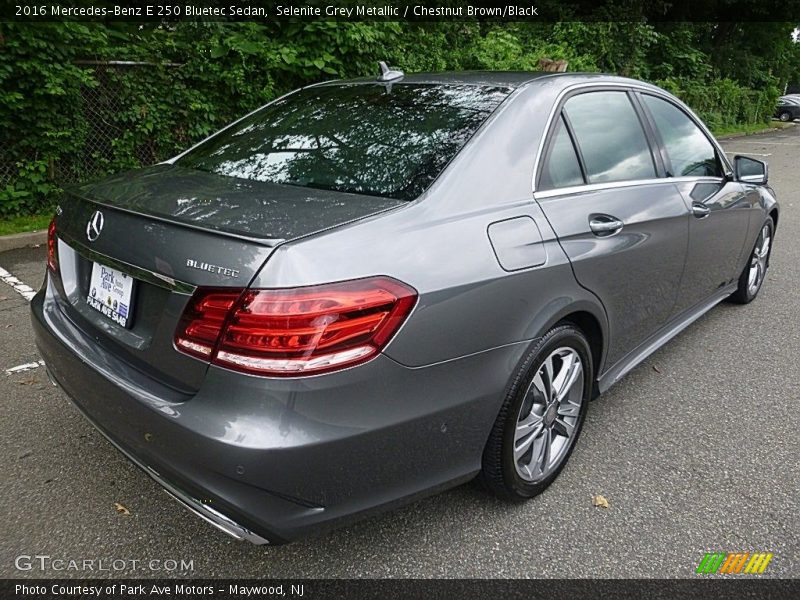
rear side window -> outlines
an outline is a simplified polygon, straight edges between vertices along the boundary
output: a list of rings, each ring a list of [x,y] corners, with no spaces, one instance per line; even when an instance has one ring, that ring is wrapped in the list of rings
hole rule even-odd
[[[722,176],[722,170],[719,163],[714,146],[696,124],[680,109],[671,103],[656,97],[644,94],[642,98],[645,105],[649,109],[663,142],[672,166],[671,172],[672,176]]]
[[[613,91],[599,91],[577,95],[568,100],[564,107],[583,158],[589,183],[610,182],[654,178],[657,174],[648,142],[638,117],[626,93]]]
[[[545,190],[578,185],[582,185],[584,181],[577,155],[571,139],[563,121],[563,117],[558,120],[543,168],[539,188]]]
[[[237,178],[409,200],[414,199],[428,187],[486,119],[510,93],[508,88],[468,85],[401,84],[390,86],[375,84],[347,84],[307,88],[277,101],[202,144],[177,161],[177,165]]]

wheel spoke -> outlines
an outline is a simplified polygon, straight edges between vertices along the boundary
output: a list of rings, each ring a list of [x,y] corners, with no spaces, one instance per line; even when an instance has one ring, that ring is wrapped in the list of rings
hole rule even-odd
[[[553,425],[554,432],[567,438],[571,437],[574,430],[574,424],[568,423],[565,419],[561,418],[557,418]]]
[[[541,368],[533,378],[532,383],[531,389],[529,393],[533,392],[534,389],[540,393],[542,397],[540,400],[547,401],[547,387],[544,382],[541,371]]]
[[[518,422],[516,427],[514,439],[515,439],[515,443],[521,439],[527,436],[543,423],[542,417],[531,412],[528,416]]]
[[[564,366],[559,374],[562,384],[555,388],[557,389],[556,398],[559,402],[563,400],[582,374],[582,364],[577,354],[570,354],[569,363]],[[560,377],[562,372],[566,374],[562,377]]]
[[[553,396],[553,377],[554,373],[553,358],[551,354],[544,362],[539,372],[542,376],[542,380],[544,385],[545,399],[549,402]]]
[[[551,440],[552,438],[550,429],[545,428],[534,444],[532,458],[532,465],[535,467],[534,472],[538,475],[544,475],[547,470],[548,464],[550,460]]]
[[[572,402],[566,397],[559,405],[557,410],[557,414],[561,417],[576,417],[579,415],[581,406],[578,404]]]
[[[754,287],[758,271],[758,262],[757,262],[752,266],[748,275],[748,288],[751,289]]]
[[[759,254],[759,258],[766,258],[769,252],[770,247],[771,243],[771,238],[768,236],[764,238]]]
[[[560,356],[561,360],[561,365],[553,380],[553,387],[556,398],[562,389],[569,373],[570,367],[574,364],[576,357],[570,352],[568,352],[564,355]]]
[[[534,442],[542,437],[542,432],[546,430],[540,422],[531,431],[527,436],[520,439],[515,440],[514,447],[514,458],[515,462],[520,460],[526,453]]]

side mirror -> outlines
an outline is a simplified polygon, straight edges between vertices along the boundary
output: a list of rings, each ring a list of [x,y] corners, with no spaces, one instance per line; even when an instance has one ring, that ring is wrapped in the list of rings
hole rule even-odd
[[[735,173],[737,181],[758,185],[765,185],[768,180],[768,166],[765,162],[745,156],[734,156],[734,163]]]

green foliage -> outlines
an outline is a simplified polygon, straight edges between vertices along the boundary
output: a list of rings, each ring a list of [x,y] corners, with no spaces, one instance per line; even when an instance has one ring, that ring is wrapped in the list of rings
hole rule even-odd
[[[715,79],[703,81],[685,78],[669,78],[656,81],[656,84],[679,97],[697,112],[707,125],[713,130],[733,128],[737,125],[767,124],[774,111],[779,92],[776,86],[769,86],[759,90],[748,89],[727,78]]]
[[[0,131],[4,132],[0,162],[0,217],[41,212],[54,203],[62,185],[168,158],[239,116],[292,89],[318,80],[374,74],[377,60],[385,60],[409,72],[475,69],[537,70],[540,59],[567,60],[571,71],[602,71],[651,80],[680,96],[714,128],[766,122],[785,83],[800,80],[800,44],[791,43],[792,23],[648,23],[632,14],[629,22],[494,23],[490,22],[345,22],[301,21],[290,23],[223,22],[133,23],[0,23]],[[147,66],[97,67],[85,61],[146,61]]]
[[[0,192],[0,207],[2,214],[11,215],[37,212],[47,207],[46,199],[59,192],[58,186],[54,184],[48,174],[48,161],[39,159],[37,160],[17,162],[18,175],[15,181],[6,185]]]
[[[539,59],[567,60],[571,71],[598,71],[598,65],[591,55],[580,55],[565,41],[556,36],[552,40],[530,38],[526,39],[524,32],[510,28],[494,28],[477,40],[474,49],[476,68],[495,70],[513,70],[534,71],[539,70]]]

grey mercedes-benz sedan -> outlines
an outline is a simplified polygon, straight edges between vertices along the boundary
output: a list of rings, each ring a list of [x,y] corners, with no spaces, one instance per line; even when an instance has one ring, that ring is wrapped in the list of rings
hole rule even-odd
[[[515,501],[543,492],[563,468],[579,436],[589,402],[689,324],[725,298],[750,303],[763,285],[779,215],[764,162],[740,156],[730,161],[701,121],[673,95],[640,81],[598,74],[456,73],[408,75],[386,69],[379,77],[318,84],[293,92],[251,113],[171,160],[68,190],[49,229],[47,280],[31,303],[36,341],[52,378],[110,441],[186,506],[229,535],[259,543],[280,543],[479,477],[490,491]]]

